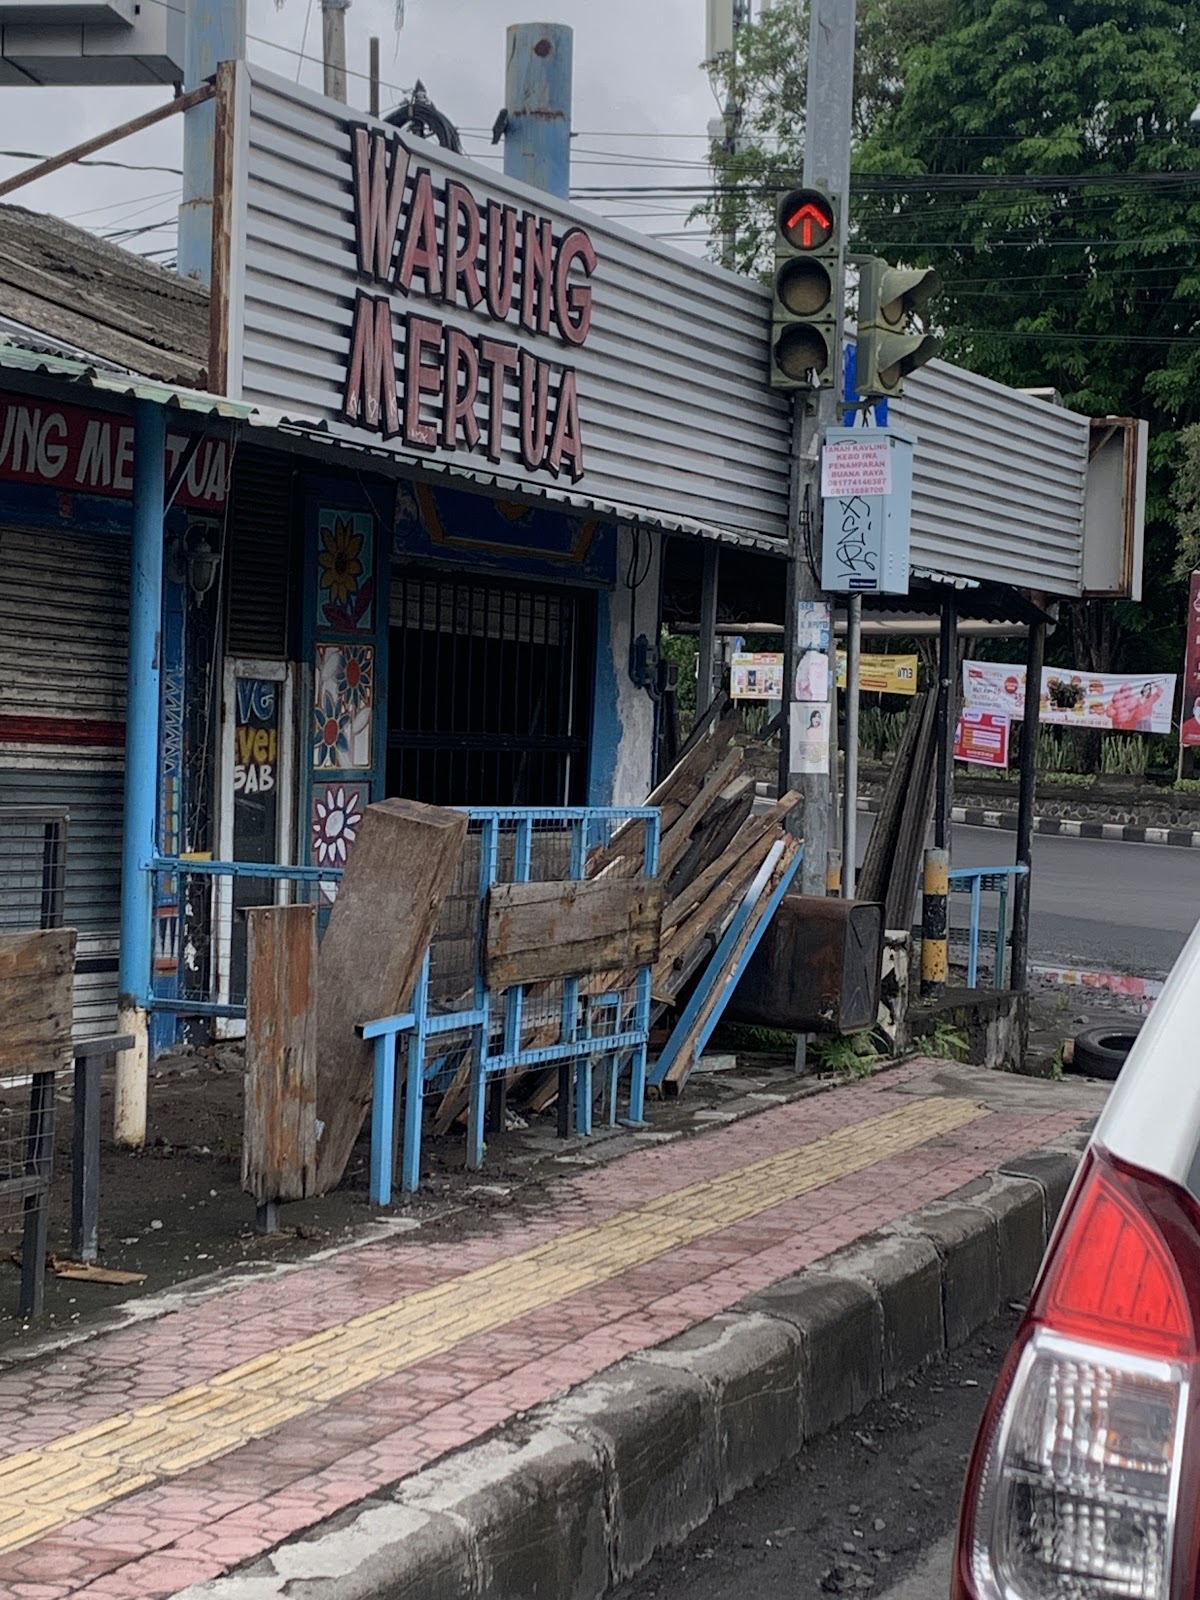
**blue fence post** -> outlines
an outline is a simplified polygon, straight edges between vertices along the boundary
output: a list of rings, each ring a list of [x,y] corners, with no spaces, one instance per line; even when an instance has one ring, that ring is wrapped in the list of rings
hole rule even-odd
[[[626,1125],[636,1128],[644,1127],[644,1111],[648,1061],[648,1043],[652,997],[651,992],[651,968],[647,965],[638,969],[635,992],[635,1029],[642,1035],[642,1039],[631,1054],[629,1114]],[[645,827],[645,877],[657,878],[659,867],[660,835],[661,814],[657,813],[647,819]]]
[[[472,1030],[473,1055],[469,1096],[466,1164],[469,1170],[477,1170],[482,1166],[484,1151],[485,1103],[490,1032],[489,1005],[483,970],[483,946],[476,952],[475,1008],[484,1013],[484,1020]],[[480,837],[479,912],[477,922],[482,941],[485,904],[488,893],[496,878],[498,854],[499,820],[491,816],[483,822]]]
[[[972,989],[977,986],[980,932],[982,876],[977,874],[972,881],[967,986]]]
[[[370,1178],[370,1198],[373,1204],[390,1205],[392,1194],[394,1129],[395,1123],[395,1072],[396,1036],[394,1032],[388,1032],[375,1039],[371,1133]]]
[[[1007,873],[1001,877],[999,889],[995,957],[993,971],[993,983],[995,988],[1000,989],[1004,987],[1005,961],[1005,950],[1007,935],[1007,915],[1009,891],[1009,879]]]
[[[414,999],[415,1027],[408,1041],[403,1155],[402,1160],[402,1187],[405,1193],[415,1193],[419,1187],[424,1099],[429,990],[431,958],[427,951],[422,965]]]

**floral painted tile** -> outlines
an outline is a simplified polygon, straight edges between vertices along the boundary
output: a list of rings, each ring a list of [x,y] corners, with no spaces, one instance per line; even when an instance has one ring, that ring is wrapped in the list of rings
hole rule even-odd
[[[355,842],[369,798],[368,785],[364,783],[333,782],[314,785],[311,816],[311,857],[313,864],[320,867],[341,868],[345,866],[350,846]],[[321,892],[323,900],[332,901],[336,896],[337,884],[322,882]]]
[[[313,739],[313,767],[318,770],[327,768],[361,770],[373,766],[374,647],[369,645],[321,644],[317,646]]]
[[[372,632],[374,627],[375,576],[373,571],[374,519],[370,513],[353,513],[327,509],[320,512],[318,523],[317,577],[317,627],[344,633]]]

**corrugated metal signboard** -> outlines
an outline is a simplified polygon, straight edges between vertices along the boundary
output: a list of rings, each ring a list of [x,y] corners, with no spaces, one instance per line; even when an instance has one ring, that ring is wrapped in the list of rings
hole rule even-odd
[[[889,420],[916,436],[912,510],[911,562],[951,575],[990,580],[1067,597],[1081,593],[1083,512],[1090,431],[1090,419],[937,360],[905,379],[905,395],[889,404]]]
[[[290,83],[241,64],[222,73],[228,92],[218,111],[218,168],[225,176],[215,227],[228,252],[213,275],[219,322],[224,307],[227,348],[214,351],[214,383],[231,396],[322,423],[335,435],[384,446],[400,460],[472,471],[500,484],[555,488],[580,501],[609,500],[667,522],[675,517],[748,534],[786,539],[791,409],[764,381],[770,302],[763,288],[495,174],[420,139],[409,140]]]

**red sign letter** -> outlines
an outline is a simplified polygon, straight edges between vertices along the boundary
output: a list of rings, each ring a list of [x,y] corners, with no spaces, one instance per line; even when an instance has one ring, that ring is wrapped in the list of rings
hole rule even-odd
[[[430,366],[422,360],[427,349],[440,354],[443,330],[442,322],[410,314],[407,319],[405,375],[405,418],[404,431],[407,442],[425,448],[435,448],[438,441],[437,429],[421,421],[420,402],[422,393],[436,393],[442,388],[442,371],[440,366]]]
[[[356,300],[349,361],[343,403],[343,416],[349,423],[383,431],[384,438],[395,436],[400,431],[396,385],[395,360],[390,301],[385,297],[372,297],[359,290]]]
[[[554,278],[554,303],[555,319],[562,338],[570,344],[583,346],[590,330],[592,310],[592,291],[590,285],[571,283],[570,269],[577,260],[589,278],[597,266],[596,253],[586,232],[578,228],[573,228],[563,237],[556,256]]]

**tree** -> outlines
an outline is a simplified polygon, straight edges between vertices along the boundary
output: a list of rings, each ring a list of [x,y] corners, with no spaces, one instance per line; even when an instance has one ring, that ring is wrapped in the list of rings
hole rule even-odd
[[[1094,669],[1175,664],[1182,644],[1183,602],[1174,577],[1175,537],[1169,498],[1182,429],[1200,420],[1200,184],[1200,143],[1188,120],[1200,97],[1200,37],[1191,6],[1172,0],[937,0],[862,0],[851,225],[854,248],[896,261],[938,267],[945,290],[936,307],[948,358],[1015,387],[1052,387],[1069,407],[1086,413],[1142,416],[1152,424],[1144,605],[1073,605],[1070,649],[1079,665]],[[751,173],[774,132],[776,169],[763,168],[763,186],[773,188],[782,153],[798,167],[800,140],[781,137],[788,116],[757,103],[779,89],[800,98],[791,76],[774,78],[765,60],[769,47],[795,49],[804,24],[788,7],[768,15],[744,45],[749,146],[735,158]],[[769,245],[769,196],[746,212],[741,261],[761,263]]]
[[[795,0],[762,12],[758,21],[738,28],[735,53],[720,62],[714,74],[714,90],[722,106],[731,98],[741,107],[736,140],[714,142],[709,152],[717,187],[696,208],[694,215],[708,220],[715,240],[732,235],[735,241],[734,261],[738,271],[761,277],[769,275],[774,235],[773,196],[800,178],[803,162],[808,31],[808,7]],[[857,9],[856,72],[853,137],[856,143],[866,138],[883,110],[894,105],[901,91],[903,57],[915,44],[936,37],[951,8],[950,0],[859,0]]]

